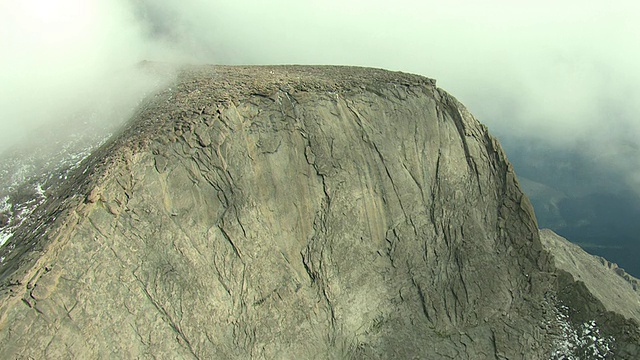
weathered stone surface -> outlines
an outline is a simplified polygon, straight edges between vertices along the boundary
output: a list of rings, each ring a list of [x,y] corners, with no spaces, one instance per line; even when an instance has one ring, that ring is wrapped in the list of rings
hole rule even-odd
[[[578,281],[583,282],[593,295],[610,311],[615,312],[640,323],[640,292],[639,281],[628,274],[622,269],[600,257],[589,254],[583,250],[577,245],[570,242],[548,229],[541,229],[540,233],[543,246],[553,253],[556,267],[571,274]]]
[[[342,67],[195,67],[185,69],[175,85],[150,100],[122,133],[98,150],[34,212],[34,220],[17,231],[0,267],[0,348],[7,358],[317,358],[537,359],[550,357],[562,328],[558,320],[557,282],[551,257],[541,244],[533,211],[497,141],[465,108],[428,78],[380,70]]]
[[[596,358],[637,359],[640,355],[640,295],[637,288],[638,280],[628,275],[621,269],[602,258],[588,254],[578,246],[547,229],[542,229],[540,235],[544,248],[552,253],[557,274],[557,298],[566,318],[563,336],[563,341],[571,343],[573,349],[564,353],[578,359],[587,358]]]

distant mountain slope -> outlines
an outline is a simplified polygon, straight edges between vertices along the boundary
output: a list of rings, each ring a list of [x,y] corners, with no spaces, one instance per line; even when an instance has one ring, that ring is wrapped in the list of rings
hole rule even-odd
[[[547,229],[543,229],[539,232],[543,246],[552,252],[556,267],[571,274],[578,281],[583,282],[590,291],[604,306],[607,310],[619,313],[628,318],[635,319],[640,325],[640,281],[629,275],[622,269],[603,258],[589,254],[576,245]]]
[[[424,77],[375,69],[322,66],[227,67],[200,66],[183,68],[176,82],[146,101],[127,126],[47,189],[47,195],[0,249],[0,347],[4,358],[163,358],[242,359],[252,358],[355,359],[425,358],[430,359],[565,359],[585,356],[631,358],[640,356],[640,330],[637,323],[605,308],[585,285],[553,266],[553,256],[542,247],[533,210],[498,142],[457,100]]]

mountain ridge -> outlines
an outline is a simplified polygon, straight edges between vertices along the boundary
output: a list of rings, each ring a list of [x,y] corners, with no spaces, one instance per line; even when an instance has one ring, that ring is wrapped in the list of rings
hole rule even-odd
[[[560,305],[554,293],[562,297],[552,256],[542,247],[533,210],[498,142],[456,99],[435,86],[435,81],[421,76],[366,68],[285,66],[246,67],[194,66],[180,69],[176,82],[147,101],[120,134],[98,149],[56,187],[0,251],[5,260],[0,265],[0,343],[10,356],[165,356],[191,358],[301,357],[374,358],[425,356],[432,358],[505,358],[556,357],[588,351],[576,329],[576,339],[563,338],[562,331],[596,318],[588,290],[577,312]],[[633,356],[638,353],[638,326],[616,317],[627,333],[601,325],[603,343],[594,345],[601,355]],[[567,278],[563,284],[570,291],[576,283]],[[608,321],[610,315],[599,315],[598,321]]]

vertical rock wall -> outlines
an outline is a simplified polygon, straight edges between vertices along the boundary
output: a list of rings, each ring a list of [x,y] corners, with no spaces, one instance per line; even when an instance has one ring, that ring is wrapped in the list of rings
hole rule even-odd
[[[39,241],[48,242],[35,262],[18,265],[12,280],[1,302],[0,347],[9,357],[64,358],[318,358],[456,358],[541,358],[550,353],[549,327],[552,305],[544,299],[551,285],[549,257],[541,248],[534,213],[499,145],[462,105],[425,78],[370,69],[278,67],[274,68],[200,68],[185,72],[180,83],[151,101],[124,132],[87,161],[84,178],[79,169],[75,179],[83,197],[60,197],[65,205],[49,203],[47,209],[65,209]]]

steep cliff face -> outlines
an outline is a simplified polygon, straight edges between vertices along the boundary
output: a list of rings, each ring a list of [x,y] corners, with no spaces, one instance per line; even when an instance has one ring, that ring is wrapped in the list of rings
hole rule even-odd
[[[66,180],[50,190],[45,201],[0,251],[2,287],[0,302],[0,347],[8,357],[233,358],[549,358],[556,349],[562,333],[553,263],[540,241],[533,211],[497,141],[452,97],[436,87],[432,79],[380,70],[339,67],[192,67],[183,70],[177,83],[149,100],[121,133],[92,154]]]

